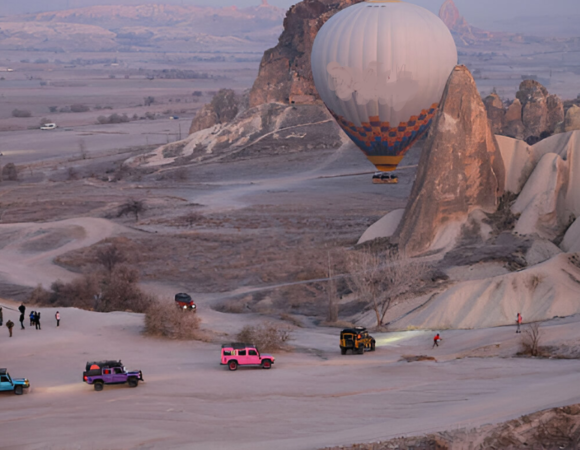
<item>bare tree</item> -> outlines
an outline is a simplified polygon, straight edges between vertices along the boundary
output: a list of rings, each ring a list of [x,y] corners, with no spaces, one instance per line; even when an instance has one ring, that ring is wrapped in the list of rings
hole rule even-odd
[[[541,332],[540,328],[539,323],[532,323],[527,326],[522,335],[521,339],[522,353],[529,355],[534,357],[539,355],[539,351],[541,336]]]
[[[359,300],[365,303],[374,311],[376,316],[377,326],[382,326],[386,315],[394,300],[409,293],[412,289],[417,287],[426,269],[425,264],[410,260],[392,249],[382,253],[375,253],[369,250],[349,254],[347,262],[348,273],[347,280],[352,291],[358,296]]]
[[[119,207],[118,216],[119,217],[132,214],[135,216],[135,221],[139,221],[139,214],[143,213],[146,209],[145,203],[141,200],[130,199]]]
[[[98,250],[96,256],[97,261],[104,266],[106,270],[110,273],[114,270],[115,266],[124,262],[127,260],[126,256],[124,252],[117,244],[114,243]]]

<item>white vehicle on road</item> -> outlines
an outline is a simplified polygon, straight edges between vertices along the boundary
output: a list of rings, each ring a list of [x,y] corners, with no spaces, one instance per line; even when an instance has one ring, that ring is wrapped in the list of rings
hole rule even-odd
[[[54,123],[46,123],[42,125],[41,125],[40,129],[43,130],[50,130],[58,128],[56,127],[58,126]]]

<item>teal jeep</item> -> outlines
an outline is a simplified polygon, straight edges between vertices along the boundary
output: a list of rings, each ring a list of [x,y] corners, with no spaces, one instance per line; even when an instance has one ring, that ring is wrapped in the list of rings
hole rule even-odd
[[[30,384],[28,379],[22,378],[15,379],[10,376],[6,369],[0,369],[0,392],[7,391],[13,391],[17,395],[23,395],[23,388],[29,388]]]

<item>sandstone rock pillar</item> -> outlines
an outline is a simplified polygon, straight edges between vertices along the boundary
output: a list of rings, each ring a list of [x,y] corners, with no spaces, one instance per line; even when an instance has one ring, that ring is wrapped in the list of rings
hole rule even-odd
[[[498,199],[504,192],[505,169],[498,145],[489,125],[486,110],[472,75],[465,66],[457,66],[451,74],[444,92],[443,97],[420,160],[417,175],[405,213],[396,233],[400,249],[410,256],[428,252],[449,226],[461,227],[467,220],[471,212],[477,209],[491,213],[497,209]]]

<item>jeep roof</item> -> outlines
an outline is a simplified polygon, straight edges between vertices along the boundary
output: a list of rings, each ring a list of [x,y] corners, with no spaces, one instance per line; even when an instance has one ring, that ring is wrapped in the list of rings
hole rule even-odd
[[[0,369],[0,375],[6,375],[8,373],[7,370],[8,369],[2,368],[4,369]]]
[[[123,365],[121,361],[111,360],[107,360],[109,361],[97,361],[87,362],[86,365],[86,371],[89,371],[94,364],[100,368],[102,368],[123,367]]]
[[[223,344],[221,349],[226,348],[240,349],[251,348],[256,348],[256,346],[251,344],[237,343],[233,343],[229,344]]]
[[[357,334],[366,331],[366,328],[364,327],[355,327],[353,328],[347,328],[343,329],[341,333],[350,333]]]

